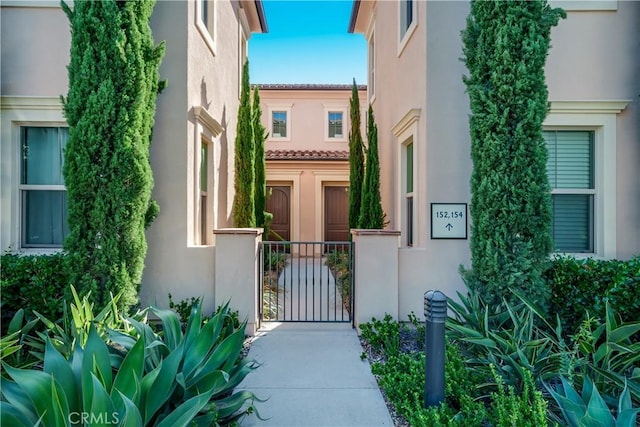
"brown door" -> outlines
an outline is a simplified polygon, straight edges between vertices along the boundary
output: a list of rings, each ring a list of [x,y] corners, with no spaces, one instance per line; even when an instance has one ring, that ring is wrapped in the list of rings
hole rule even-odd
[[[290,231],[290,197],[291,187],[287,186],[267,186],[267,194],[270,194],[267,199],[266,206],[266,211],[273,214],[273,219],[271,225],[271,229],[267,239],[273,241],[290,241],[291,236]]]
[[[324,203],[324,241],[349,241],[348,210],[348,187],[344,186],[328,186],[324,188]]]

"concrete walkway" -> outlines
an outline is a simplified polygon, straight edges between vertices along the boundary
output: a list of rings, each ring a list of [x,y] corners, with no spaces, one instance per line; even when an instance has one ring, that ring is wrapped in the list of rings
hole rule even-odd
[[[269,418],[262,422],[254,414],[242,420],[239,426],[306,426],[329,427],[340,426],[361,427],[394,426],[381,393],[371,372],[369,363],[360,359],[362,348],[356,333],[350,324],[312,323],[273,323],[264,324],[251,346],[249,356],[262,365],[246,377],[237,389],[249,389],[258,397],[268,401],[255,404],[262,418]]]

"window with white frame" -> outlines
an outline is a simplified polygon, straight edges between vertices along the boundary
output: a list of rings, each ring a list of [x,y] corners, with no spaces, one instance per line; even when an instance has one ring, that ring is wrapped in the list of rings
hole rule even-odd
[[[200,145],[199,182],[199,213],[198,217],[199,223],[199,245],[206,245],[211,244],[212,236],[212,222],[213,214],[212,209],[213,207],[211,198],[209,197],[212,186],[212,178],[213,174],[211,169],[212,161],[211,145],[207,140],[203,138]]]
[[[372,32],[369,38],[368,49],[369,54],[368,59],[368,65],[369,71],[368,75],[369,79],[368,81],[369,95],[370,100],[375,97],[375,32]]]
[[[20,182],[19,186],[21,218],[21,246],[27,248],[56,248],[62,246],[64,238],[68,234],[66,196],[63,174],[64,151],[68,138],[68,128],[63,127],[21,126],[20,131]]]
[[[328,139],[343,139],[343,111],[328,111]]]
[[[556,250],[560,252],[581,253],[594,253],[594,201],[596,193],[594,175],[594,132],[587,130],[555,130],[543,132],[548,151],[547,172],[552,192],[552,232]]]
[[[205,42],[213,54],[215,55],[216,39],[215,35],[216,19],[216,0],[196,0],[196,26],[201,34]]]
[[[287,111],[272,111],[272,131],[271,133],[274,138],[288,138],[288,131],[287,133],[288,126],[288,117]]]
[[[556,146],[549,146],[549,163],[556,162],[552,172],[560,175],[551,179],[556,247],[558,252],[572,253],[578,256],[582,254],[606,258],[615,258],[617,250],[617,193],[616,189],[617,125],[618,115],[628,106],[629,100],[587,101],[552,101],[549,112],[544,122],[545,139]],[[567,216],[573,215],[571,226],[577,228],[568,234],[562,235],[563,228],[569,227]]]
[[[414,240],[414,193],[413,195],[414,187],[414,162],[413,141],[409,141],[405,146],[405,207],[406,243],[407,246],[413,246]]]
[[[330,142],[343,142],[347,141],[346,127],[348,126],[347,120],[348,108],[346,105],[338,104],[324,104],[324,140]]]
[[[414,20],[414,0],[400,0],[400,35],[402,39],[405,36]]]

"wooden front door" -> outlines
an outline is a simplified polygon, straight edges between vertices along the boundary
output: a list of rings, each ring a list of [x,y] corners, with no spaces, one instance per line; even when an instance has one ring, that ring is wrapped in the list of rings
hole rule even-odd
[[[267,192],[266,211],[273,214],[273,218],[269,235],[267,236],[267,240],[276,241],[290,241],[291,237],[291,225],[290,202],[291,186],[267,186]]]
[[[328,186],[324,188],[324,241],[349,241],[348,206],[348,186]]]

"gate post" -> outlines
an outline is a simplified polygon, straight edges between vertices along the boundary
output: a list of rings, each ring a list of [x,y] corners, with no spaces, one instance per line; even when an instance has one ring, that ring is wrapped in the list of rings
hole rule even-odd
[[[353,229],[351,232],[354,244],[354,274],[355,278],[354,291],[354,317],[356,326],[370,321],[372,317],[381,318],[387,313],[397,320],[399,308],[398,254],[400,231],[385,230]]]
[[[216,236],[215,257],[214,301],[217,307],[229,300],[231,310],[238,310],[240,320],[247,319],[246,333],[254,336],[259,324],[259,276],[260,272],[259,265],[259,245],[261,241],[263,228],[227,228],[214,230]]]

